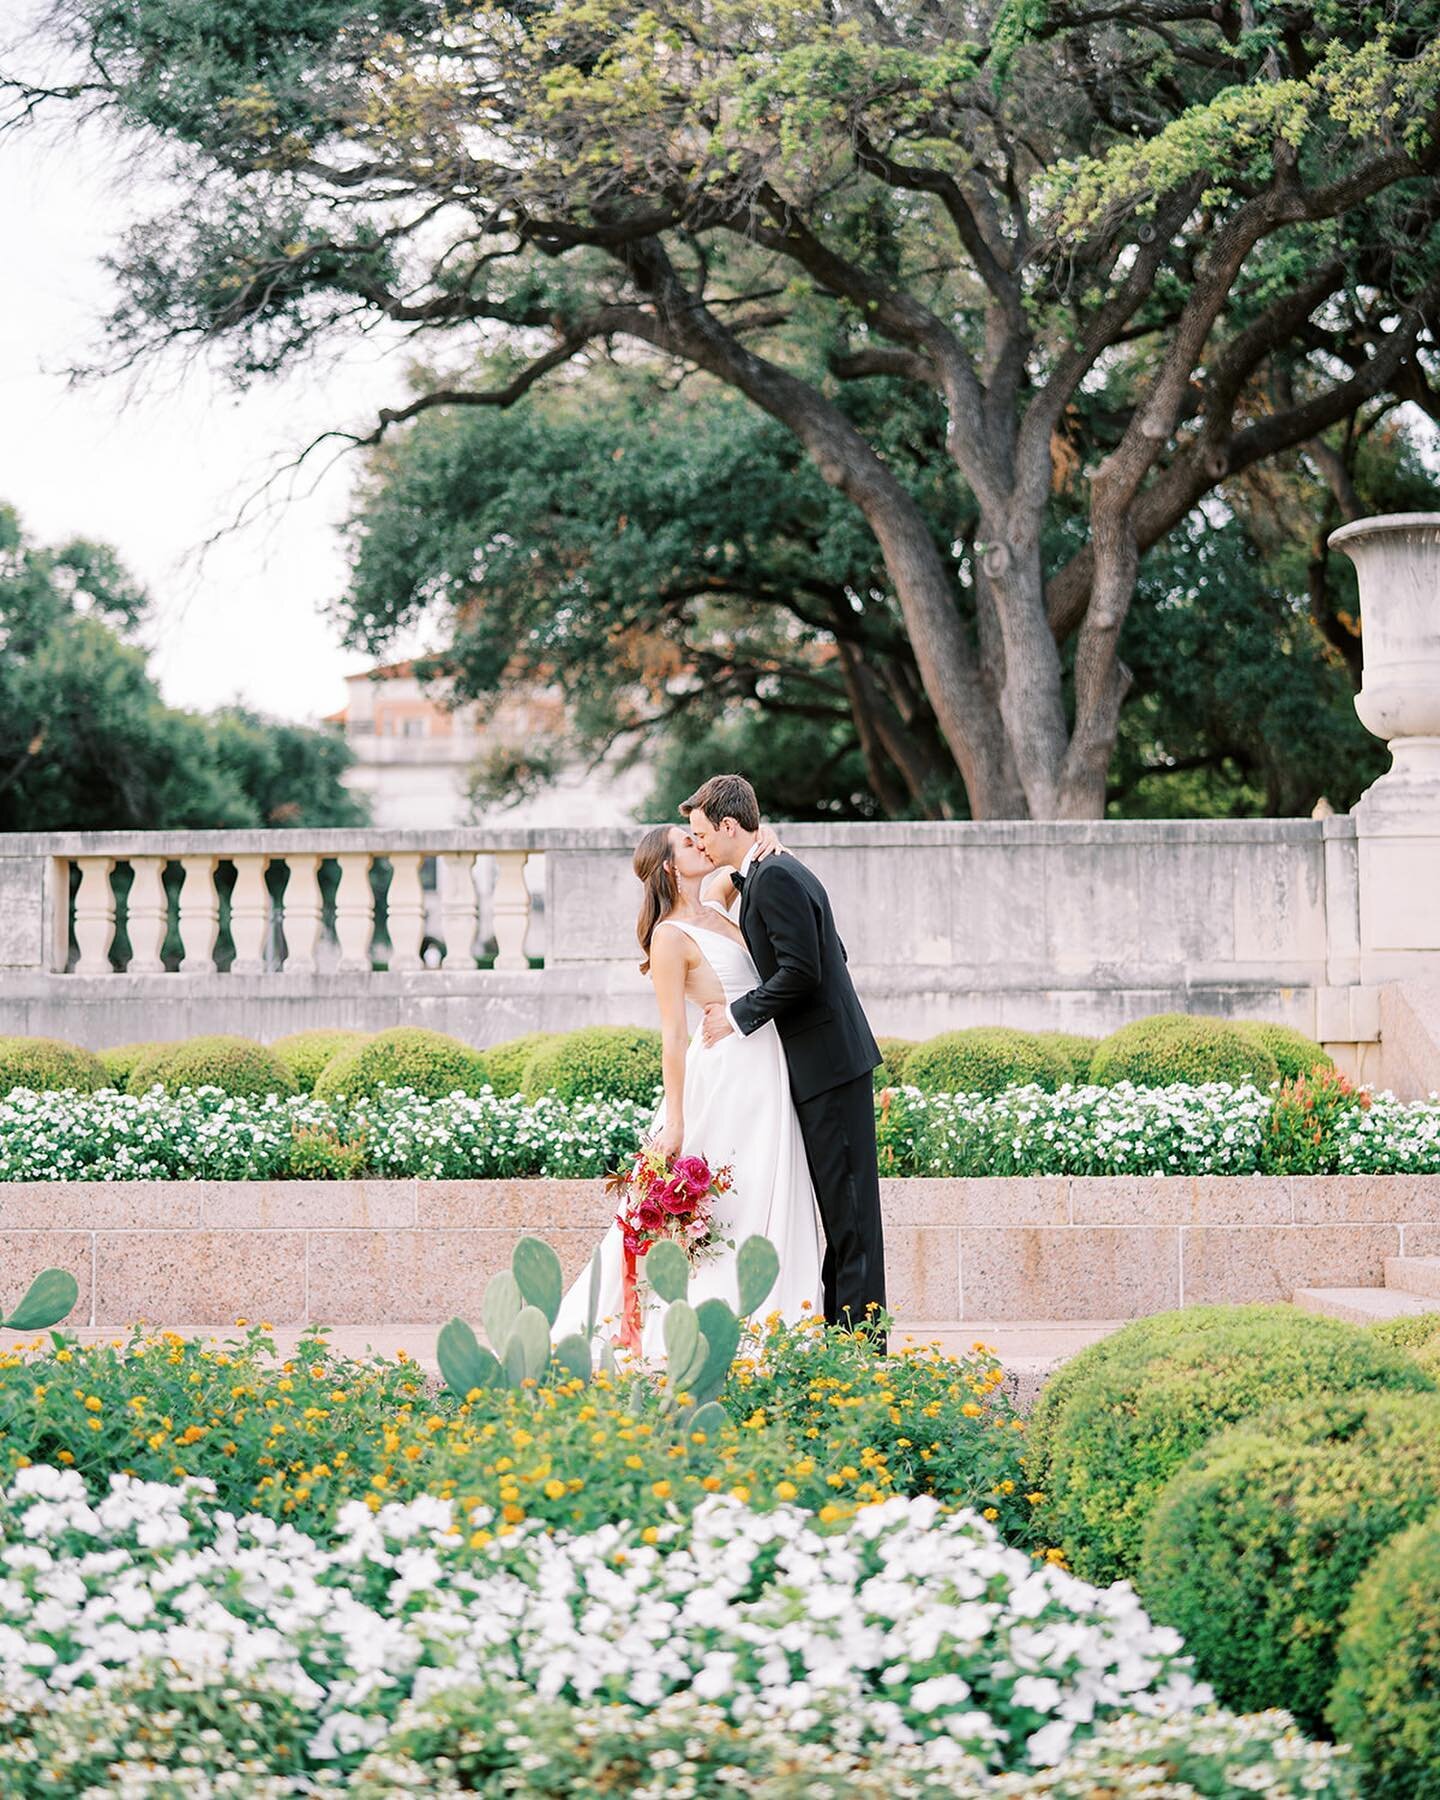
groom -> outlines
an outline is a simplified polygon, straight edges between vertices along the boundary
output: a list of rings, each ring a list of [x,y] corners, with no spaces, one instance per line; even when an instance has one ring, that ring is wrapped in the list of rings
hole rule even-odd
[[[791,1086],[827,1243],[822,1272],[826,1322],[861,1326],[868,1306],[885,1304],[884,1254],[879,1196],[872,1071],[882,1060],[851,981],[827,895],[815,875],[790,855],[755,858],[760,816],[755,792],[744,776],[715,775],[681,805],[694,839],[714,864],[730,868],[740,892],[739,926],[762,982],[727,1008],[718,1002],[706,1008],[702,1035],[708,1047],[734,1030],[746,1036],[773,1019],[785,1048]]]

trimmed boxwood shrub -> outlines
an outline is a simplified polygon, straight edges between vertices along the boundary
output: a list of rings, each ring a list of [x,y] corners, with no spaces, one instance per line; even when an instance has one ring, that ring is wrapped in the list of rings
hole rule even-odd
[[[1241,1025],[1216,1017],[1182,1014],[1160,1014],[1133,1022],[1101,1041],[1092,1057],[1091,1080],[1106,1087],[1126,1081],[1136,1086],[1159,1087],[1173,1083],[1242,1082],[1249,1080],[1263,1090],[1279,1079],[1278,1063],[1268,1050]]]
[[[1407,1314],[1380,1321],[1367,1327],[1371,1335],[1384,1343],[1411,1350],[1421,1349],[1440,1334],[1440,1311],[1429,1311],[1417,1314]]]
[[[1044,1495],[1036,1517],[1047,1542],[1062,1549],[1076,1574],[1101,1583],[1134,1574],[1145,1527],[1162,1488],[1182,1463],[1222,1426],[1254,1415],[1284,1399],[1361,1390],[1431,1391],[1433,1383],[1412,1357],[1354,1326],[1278,1306],[1200,1307],[1138,1320],[1079,1354],[1049,1383],[1036,1406],[1026,1458],[1027,1476]]]
[[[177,1041],[165,1042],[161,1041],[149,1046],[133,1063],[125,1085],[127,1092],[133,1095],[142,1095],[163,1081],[163,1070],[171,1055],[180,1045]]]
[[[1365,1768],[1364,1792],[1368,1800],[1433,1800],[1440,1791],[1440,1510],[1432,1510],[1427,1518],[1396,1537],[1375,1557],[1354,1592],[1338,1651],[1338,1674],[1327,1712],[1336,1737],[1351,1745]]]
[[[526,1067],[521,1091],[531,1100],[551,1091],[566,1101],[602,1096],[645,1103],[654,1100],[662,1079],[660,1032],[636,1027],[589,1027],[555,1037],[537,1047]]]
[[[1275,1059],[1281,1080],[1292,1080],[1302,1076],[1309,1077],[1318,1069],[1333,1069],[1335,1065],[1320,1044],[1292,1027],[1265,1022],[1237,1021],[1237,1025],[1262,1046]]]
[[[532,1032],[487,1048],[482,1053],[491,1085],[498,1096],[507,1097],[521,1092],[526,1068],[535,1052],[556,1034],[543,1032]]]
[[[258,1042],[233,1035],[213,1035],[189,1039],[167,1050],[159,1068],[158,1081],[170,1093],[212,1085],[233,1096],[294,1095],[297,1085],[280,1058]]]
[[[485,1062],[480,1052],[449,1035],[418,1027],[396,1027],[377,1034],[369,1040],[342,1051],[319,1073],[313,1092],[321,1098],[373,1096],[381,1087],[404,1087],[430,1098],[441,1098],[457,1091],[473,1095],[487,1085]]]
[[[1101,1040],[1095,1037],[1051,1031],[1034,1034],[1040,1042],[1054,1050],[1065,1062],[1069,1069],[1068,1080],[1077,1085],[1088,1083],[1094,1053]]]
[[[920,1044],[909,1054],[906,1064],[906,1082],[928,1093],[999,1093],[1011,1086],[1035,1083],[1050,1092],[1070,1078],[1068,1060],[1034,1034],[1006,1027],[976,1027],[939,1035]]]
[[[1429,1512],[1440,1497],[1440,1394],[1351,1394],[1278,1407],[1220,1433],[1165,1486],[1147,1526],[1136,1584],[1153,1615],[1178,1629],[1223,1703],[1245,1712],[1278,1707],[1291,1711],[1309,1731],[1319,1729],[1335,1675],[1337,1642],[1354,1587],[1380,1547]]]
[[[71,1089],[81,1092],[93,1092],[110,1085],[106,1070],[100,1058],[88,1049],[65,1041],[39,1037],[0,1037],[0,1096],[18,1087],[39,1091],[60,1091]]]
[[[352,1029],[335,1028],[309,1030],[285,1035],[273,1041],[269,1047],[289,1071],[300,1091],[311,1092],[322,1070],[340,1053],[369,1041],[371,1034]]]
[[[907,1079],[906,1070],[910,1054],[917,1046],[916,1040],[887,1036],[876,1040],[883,1059],[874,1072],[874,1083],[877,1092],[904,1085]]]
[[[107,1076],[107,1085],[121,1091],[126,1091],[132,1072],[141,1061],[152,1057],[158,1052],[168,1052],[174,1045],[151,1040],[129,1043],[102,1049],[98,1054]]]

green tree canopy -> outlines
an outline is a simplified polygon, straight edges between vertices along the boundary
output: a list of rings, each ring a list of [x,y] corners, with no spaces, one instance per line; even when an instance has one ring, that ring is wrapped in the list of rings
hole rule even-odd
[[[863,521],[886,573],[930,713],[977,816],[1097,816],[1102,810],[1129,674],[1120,650],[1144,555],[1222,484],[1308,444],[1328,454],[1402,399],[1437,414],[1432,319],[1440,294],[1440,0],[1116,0],[719,0],[666,12],[629,0],[95,0],[65,0],[55,30],[77,60],[74,83],[11,81],[16,117],[67,96],[172,149],[180,203],[136,231],[117,262],[123,293],[112,331],[121,358],[178,341],[226,344],[240,380],[279,368],[326,332],[381,316],[446,344],[426,392],[382,414],[377,430],[433,407],[508,407],[558,370],[647,355],[672,383],[701,373],[769,416]],[[887,438],[840,401],[851,384],[897,383],[940,410],[945,457],[979,509],[972,554],[942,540]],[[1081,471],[1083,531],[1056,530],[1057,478]]]
[[[0,505],[0,830],[147,829],[282,825],[347,825],[364,823],[364,810],[339,782],[350,755],[342,739],[331,733],[270,722],[238,706],[203,716],[166,707],[146,666],[146,653],[127,637],[145,618],[146,597],[110,549],[79,540],[49,550],[26,539],[14,510]]]

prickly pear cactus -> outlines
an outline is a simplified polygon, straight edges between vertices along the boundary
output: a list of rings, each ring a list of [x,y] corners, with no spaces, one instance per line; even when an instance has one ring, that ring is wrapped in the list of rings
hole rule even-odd
[[[14,1311],[7,1316],[0,1316],[0,1328],[18,1331],[43,1330],[61,1322],[73,1309],[78,1299],[78,1284],[74,1276],[65,1270],[50,1268],[37,1275]]]

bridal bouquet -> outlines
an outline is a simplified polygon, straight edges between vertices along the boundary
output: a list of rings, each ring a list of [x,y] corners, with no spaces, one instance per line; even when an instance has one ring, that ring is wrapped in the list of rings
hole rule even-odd
[[[609,1176],[606,1188],[620,1200],[615,1220],[621,1232],[624,1251],[622,1345],[639,1352],[640,1326],[637,1279],[638,1260],[658,1241],[665,1237],[680,1244],[693,1265],[705,1251],[721,1247],[714,1231],[714,1202],[733,1185],[730,1166],[713,1169],[703,1157],[692,1155],[669,1158],[647,1145],[629,1167]]]

